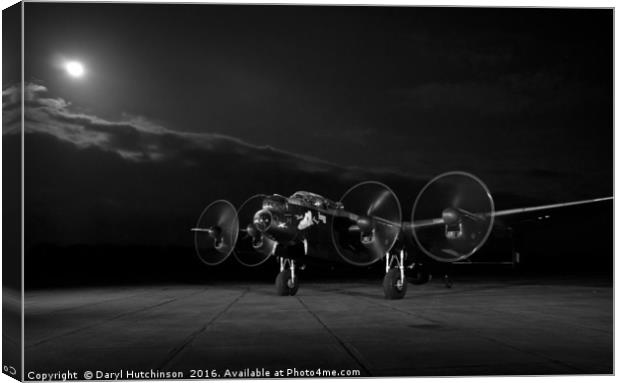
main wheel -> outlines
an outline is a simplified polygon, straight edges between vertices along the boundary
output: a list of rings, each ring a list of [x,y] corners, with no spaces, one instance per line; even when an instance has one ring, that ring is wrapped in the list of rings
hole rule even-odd
[[[276,289],[277,294],[281,296],[294,296],[299,288],[299,278],[296,274],[294,282],[291,277],[291,273],[290,269],[286,269],[278,274],[275,281]]]
[[[384,295],[386,299],[401,299],[405,296],[407,289],[407,279],[401,280],[400,270],[397,268],[392,268],[385,276],[383,282]]]

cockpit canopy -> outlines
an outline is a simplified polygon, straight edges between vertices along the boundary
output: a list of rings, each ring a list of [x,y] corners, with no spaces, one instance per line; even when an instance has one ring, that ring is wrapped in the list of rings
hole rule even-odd
[[[271,209],[286,210],[286,206],[289,200],[285,197],[277,194],[274,194],[267,197],[263,200],[262,207],[264,209]]]
[[[305,191],[298,191],[291,195],[288,199],[289,203],[293,204],[322,209],[341,209],[343,205],[339,202],[335,202],[328,199],[320,195],[313,193]]]

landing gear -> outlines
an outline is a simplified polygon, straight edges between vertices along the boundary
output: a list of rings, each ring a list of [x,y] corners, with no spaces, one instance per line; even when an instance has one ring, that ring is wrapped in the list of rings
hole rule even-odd
[[[386,299],[401,299],[405,296],[407,289],[407,282],[404,271],[404,250],[401,250],[398,255],[392,255],[388,253],[386,256],[386,273],[383,282],[384,295]],[[396,263],[396,267],[391,267],[392,263]]]
[[[277,294],[281,296],[293,296],[296,294],[299,287],[299,279],[295,272],[295,260],[281,257],[279,258],[280,264],[280,271],[276,278],[275,285]]]

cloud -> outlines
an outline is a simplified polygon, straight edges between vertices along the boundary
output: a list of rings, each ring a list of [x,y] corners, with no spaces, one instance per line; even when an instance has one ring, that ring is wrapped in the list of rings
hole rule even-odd
[[[173,161],[184,166],[193,166],[198,168],[213,155],[225,154],[230,157],[243,158],[243,162],[272,169],[283,169],[296,171],[300,174],[321,174],[350,182],[368,179],[379,179],[383,177],[410,178],[408,174],[388,169],[371,169],[352,166],[345,167],[313,157],[297,154],[266,145],[262,146],[252,144],[235,137],[214,133],[194,133],[170,129],[141,116],[125,115],[119,120],[113,121],[89,114],[76,111],[71,102],[61,98],[51,96],[49,90],[41,84],[29,83],[24,86],[25,125],[24,130],[26,134],[47,134],[82,149],[94,148],[120,156],[125,161],[141,163],[160,163]],[[19,132],[20,120],[20,88],[16,85],[3,90],[3,125],[5,134]]]
[[[24,89],[25,109],[25,140],[26,146],[25,183],[37,187],[26,187],[28,240],[32,244],[52,243],[69,244],[191,244],[188,228],[193,225],[199,212],[211,201],[224,198],[239,206],[249,197],[258,193],[276,193],[287,195],[297,190],[310,190],[336,200],[355,183],[372,179],[384,182],[395,190],[411,191],[420,189],[420,180],[394,172],[346,167],[284,151],[274,147],[253,145],[236,138],[218,134],[179,132],[154,123],[145,118],[129,116],[117,121],[111,121],[91,114],[76,112],[70,102],[50,96],[46,87],[29,83]],[[2,92],[5,111],[19,110],[19,88],[13,87]],[[3,138],[7,147],[19,147],[21,138],[10,131]],[[20,121],[10,123],[12,129],[18,129]]]
[[[2,91],[2,118],[3,134],[17,133],[21,122],[21,95],[20,88],[16,86],[12,86]]]
[[[192,133],[169,129],[139,116],[127,116],[121,121],[110,121],[91,114],[80,113],[72,110],[72,104],[64,99],[50,96],[47,88],[41,84],[27,83],[24,88],[25,110],[25,133],[44,133],[52,135],[64,141],[68,141],[81,148],[94,147],[117,154],[125,159],[135,161],[160,161],[179,157],[193,151],[208,150],[225,151],[232,154],[251,156],[256,161],[282,160],[297,164],[307,171],[322,172],[334,170],[336,165],[314,158],[295,154],[267,146],[256,146],[234,137],[211,133]],[[3,90],[3,117],[4,133],[16,132],[19,125],[20,88],[16,85]]]

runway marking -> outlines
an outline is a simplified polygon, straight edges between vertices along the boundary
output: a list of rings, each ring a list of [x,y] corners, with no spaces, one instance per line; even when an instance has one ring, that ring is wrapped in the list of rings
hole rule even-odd
[[[48,342],[52,340],[67,336],[92,328],[115,320],[126,316],[145,311],[165,305],[181,299],[196,295],[208,289],[204,288],[199,291],[195,292],[179,297],[171,299],[149,306],[134,310],[129,311],[122,313],[110,318],[88,325],[71,330],[55,335],[50,336],[25,346],[27,348],[32,348]]]
[[[26,313],[27,316],[38,315],[44,315],[46,316],[55,314],[66,311],[81,309],[86,307],[99,305],[104,303],[108,303],[113,301],[126,299],[131,298],[142,295],[154,292],[151,288],[142,292],[127,296],[122,296],[99,301],[82,304],[55,310],[47,312],[31,313]],[[25,303],[26,311],[28,311],[28,305],[36,305],[36,303]],[[161,291],[165,291],[171,288],[168,287],[161,289]]]
[[[537,285],[527,281],[519,281],[501,285],[489,285],[482,287],[453,290],[449,290],[444,292],[430,292],[422,291],[413,296],[426,298],[433,297],[441,297],[456,294],[463,296],[472,297],[469,293],[473,293],[496,289],[500,288],[504,290],[508,287],[538,287]],[[374,295],[344,290],[336,288],[315,288],[316,290],[324,292],[334,292],[355,297],[361,297],[375,299]],[[417,316],[422,319],[436,323],[441,323],[418,313],[413,313],[407,312],[400,308],[367,300],[369,302],[400,312],[410,315]],[[602,333],[608,333],[611,331],[575,323],[566,323],[574,326]],[[537,312],[537,315],[546,317],[550,321],[561,316]],[[491,308],[486,309],[503,315],[511,313]],[[536,295],[540,295],[538,292]]]
[[[565,319],[563,323],[572,326],[581,328],[585,330],[592,331],[605,334],[609,334],[613,333],[613,325],[610,325],[610,329],[603,329],[580,324],[581,323],[567,322]],[[538,316],[543,317],[542,319],[549,322],[554,323],[558,321],[558,319],[564,319],[567,317],[564,315],[557,315],[544,313],[544,312],[537,311],[534,313]],[[494,308],[488,308],[488,310],[496,313],[502,315],[514,315],[515,313],[511,311],[506,310],[502,310]],[[517,314],[523,315],[523,311]]]
[[[444,325],[444,323],[424,316],[419,314],[410,312],[390,305],[380,303],[369,298],[377,299],[375,297],[371,297],[368,295],[340,289],[331,289],[327,290],[319,289],[315,289],[323,292],[335,292],[344,295],[363,300],[364,301],[381,307],[388,308],[392,310],[409,316],[413,316],[424,320],[432,323],[436,325]]]
[[[169,364],[189,345],[195,340],[195,338],[206,330],[217,320],[224,314],[236,303],[245,295],[249,292],[250,288],[246,288],[241,294],[234,299],[222,310],[210,319],[210,320],[197,330],[192,333],[183,341],[181,345],[171,350],[168,355],[163,361],[156,369],[162,370],[168,367]]]
[[[436,290],[434,291],[418,291],[414,296],[420,295],[424,297],[429,297],[440,296],[438,297],[453,295],[455,290],[461,295],[469,293],[475,293],[482,292],[487,290],[491,291],[499,289],[506,289],[506,287],[515,287],[528,286],[528,283],[514,282],[516,283],[504,284],[489,284],[482,287],[464,288],[456,290],[448,289],[442,289],[443,291]],[[361,296],[374,297],[373,295],[356,292],[346,292],[339,288],[316,288],[317,290],[325,292],[341,292],[352,295],[357,295]],[[409,290],[408,294],[409,298],[413,293]]]
[[[296,296],[295,298],[299,301],[304,308],[313,316],[332,337],[340,344],[347,353],[361,368],[365,372],[368,377],[372,376],[371,372],[365,365],[362,361],[362,357],[357,355],[356,356],[357,352],[356,352],[348,346],[346,342],[345,342],[323,322],[317,314],[312,311],[300,297]]]
[[[469,332],[481,338],[529,355],[546,360],[552,363],[557,364],[563,367],[572,369],[580,373],[587,373],[587,371],[582,369],[539,353],[532,351],[524,350],[518,347],[490,337],[483,335],[478,331],[472,329],[468,329]],[[446,324],[444,322],[435,320],[422,315],[410,312],[409,311],[392,306],[372,301],[367,298],[359,297],[358,295],[351,292],[339,290],[333,290],[344,295],[346,295],[383,307],[392,309],[394,311],[402,313],[411,316],[417,317],[438,325]]]
[[[557,364],[563,367],[572,369],[578,373],[588,373],[588,371],[574,366],[564,362],[554,359],[540,353],[533,351],[524,350],[518,347],[491,337],[486,336],[475,330],[469,330],[469,331],[479,337],[486,340],[493,342],[520,352],[526,354],[539,358],[546,360],[552,363]]]
[[[537,284],[530,281],[517,281],[501,285],[490,284],[483,287],[452,290],[447,290],[443,292],[434,292],[420,291],[415,296],[419,296],[424,298],[433,297],[442,297],[457,294],[463,296],[471,297],[471,293],[476,293],[491,290],[501,289],[505,291],[508,286],[509,288],[516,287],[532,287],[536,288],[541,287]],[[334,288],[332,289],[316,289],[320,291],[335,292],[352,296],[359,297],[374,298],[373,295]],[[576,323],[567,323],[567,324],[589,330],[605,333],[609,333],[611,331]],[[537,316],[545,316],[547,320],[552,321],[556,318],[561,318],[564,316],[537,312]],[[503,315],[510,314],[510,312],[503,311],[489,307],[485,308],[486,309]],[[395,311],[399,311],[406,313],[404,310],[393,306],[380,304],[375,302],[374,303],[391,309]],[[411,315],[416,315],[423,319],[430,321],[434,321],[433,320],[418,313],[417,314],[409,313]],[[534,295],[540,296],[539,291]]]

